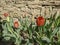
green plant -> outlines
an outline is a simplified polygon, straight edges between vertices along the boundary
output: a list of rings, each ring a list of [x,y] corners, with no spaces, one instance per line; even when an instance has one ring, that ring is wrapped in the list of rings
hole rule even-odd
[[[37,22],[36,21],[33,21],[31,19],[29,20],[29,18],[27,16],[25,18],[21,18],[21,17],[19,19],[17,19],[18,21],[17,23],[14,23],[14,20],[16,20],[16,18],[15,19],[8,16],[6,16],[6,20],[4,20],[2,21],[2,27],[3,27],[3,37],[4,37],[4,40],[8,41],[10,40],[15,43],[16,45],[23,45],[24,44],[24,45],[34,45],[35,43],[36,45],[54,45],[56,44],[59,45],[60,42],[59,36],[60,37],[60,33],[59,32],[60,32],[60,16],[57,17],[57,18],[55,18],[56,17],[56,13],[52,16],[50,18],[47,19],[47,18],[44,18],[41,16],[39,18],[37,17],[37,19],[36,20],[37,20]],[[18,23],[18,22],[20,22]],[[15,24],[17,24],[15,25]],[[6,14],[5,14],[6,15]]]

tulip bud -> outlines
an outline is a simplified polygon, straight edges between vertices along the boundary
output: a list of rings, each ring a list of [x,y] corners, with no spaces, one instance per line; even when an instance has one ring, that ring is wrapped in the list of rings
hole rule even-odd
[[[7,22],[11,21],[10,20],[8,16],[7,18]]]

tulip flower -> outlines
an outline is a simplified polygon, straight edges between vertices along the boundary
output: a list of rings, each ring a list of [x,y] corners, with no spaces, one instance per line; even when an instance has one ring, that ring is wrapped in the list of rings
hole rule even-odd
[[[2,14],[5,16],[3,17],[8,17],[9,14],[7,13]]]
[[[14,21],[14,27],[17,28],[19,27],[19,24],[17,20],[15,23]]]
[[[18,19],[14,19],[14,27],[17,28],[19,27],[19,23]]]
[[[42,17],[38,17],[36,20],[37,27],[38,26],[43,26],[45,22],[45,19],[41,16]]]

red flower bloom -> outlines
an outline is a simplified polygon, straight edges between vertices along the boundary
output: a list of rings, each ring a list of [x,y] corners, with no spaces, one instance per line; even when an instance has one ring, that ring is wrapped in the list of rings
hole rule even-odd
[[[6,17],[10,14],[7,13],[2,14]]]
[[[45,19],[42,17],[38,17],[36,20],[37,27],[38,26],[43,26],[45,22]]]
[[[19,22],[17,21],[14,22],[14,27],[17,28],[19,27]]]

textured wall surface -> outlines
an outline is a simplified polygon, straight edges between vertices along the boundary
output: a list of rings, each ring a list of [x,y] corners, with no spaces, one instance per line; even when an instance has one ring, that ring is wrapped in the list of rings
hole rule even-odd
[[[60,1],[58,0],[0,0],[0,16],[4,15],[3,14],[3,13],[8,12],[9,13],[11,17],[16,17],[23,16],[24,18],[25,15],[30,16],[30,17],[34,15],[35,17],[41,15],[45,17],[50,17],[51,13],[53,15],[56,11],[58,16],[60,13]]]

